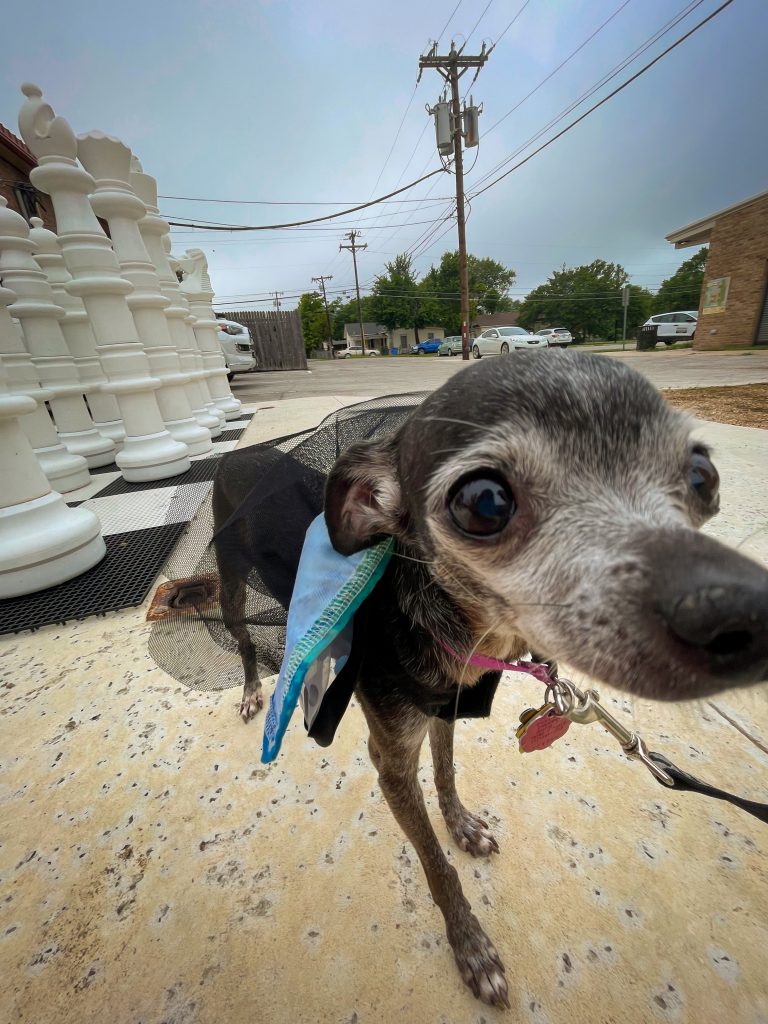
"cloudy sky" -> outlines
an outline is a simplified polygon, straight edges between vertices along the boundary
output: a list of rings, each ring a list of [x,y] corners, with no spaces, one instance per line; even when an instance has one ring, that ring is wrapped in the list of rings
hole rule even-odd
[[[424,106],[437,100],[441,83],[435,71],[426,71],[414,95],[419,56],[441,32],[441,53],[454,37],[470,53],[499,38],[523,5],[523,0],[395,0],[375,4],[362,0],[170,0],[101,5],[75,0],[53,7],[48,0],[26,0],[3,12],[4,59],[0,68],[0,121],[16,131],[20,81],[37,81],[57,113],[67,117],[77,132],[98,128],[124,139],[156,178],[162,196],[251,201],[239,204],[161,200],[165,216],[251,224],[279,223],[326,214],[390,191],[439,166]],[[599,257],[623,263],[634,282],[655,289],[693,250],[675,252],[663,237],[672,230],[768,187],[768,136],[762,122],[768,86],[768,4],[763,0],[735,0],[726,10],[600,110],[473,202],[467,233],[470,252],[500,260],[518,272],[514,291],[521,296],[561,264],[576,265]],[[548,138],[721,4],[717,0],[531,0],[497,45],[471,92],[482,105],[480,150],[468,150],[467,194],[479,189],[499,162],[536,148],[530,140],[681,13],[690,12],[631,64],[539,139]],[[422,273],[455,243],[455,229],[444,223],[455,182],[443,173],[404,194],[409,202],[387,204],[311,229],[234,235],[174,230],[175,249],[198,245],[209,254],[211,274],[222,309],[250,304],[263,309],[270,290],[284,291],[286,307],[319,274],[332,275],[333,292],[353,286],[351,257],[337,248],[345,231],[358,226],[369,248],[360,256],[361,283],[368,285],[396,253],[409,250]]]

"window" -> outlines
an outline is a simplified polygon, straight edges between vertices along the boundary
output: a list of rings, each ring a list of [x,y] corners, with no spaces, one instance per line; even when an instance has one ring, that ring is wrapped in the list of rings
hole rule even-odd
[[[695,322],[695,318],[687,313],[678,313],[674,315],[674,323],[681,323],[685,324]]]
[[[487,332],[486,337],[493,338],[497,338],[499,337],[499,333],[495,330],[492,329]]]
[[[405,334],[400,334],[400,345],[402,346],[406,346],[407,344],[407,335]]]
[[[29,222],[31,218],[38,215],[37,193],[35,189],[32,185],[22,182],[14,183],[13,191],[20,210],[25,219]]]
[[[499,333],[503,336],[516,336],[525,335],[528,333],[525,329],[517,327],[510,327],[508,328],[501,328]]]
[[[428,340],[434,340],[434,332],[429,332],[428,335]]]

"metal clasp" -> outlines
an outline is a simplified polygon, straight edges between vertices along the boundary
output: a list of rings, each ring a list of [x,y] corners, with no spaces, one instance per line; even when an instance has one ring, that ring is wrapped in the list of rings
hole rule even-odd
[[[638,734],[629,730],[624,726],[599,703],[599,692],[593,689],[582,692],[569,680],[554,675],[546,693],[546,700],[553,702],[560,714],[577,724],[587,724],[598,721],[612,735],[618,740],[627,757],[641,761],[656,779],[668,786],[674,786],[674,780],[665,770],[654,762],[650,756],[646,744]]]

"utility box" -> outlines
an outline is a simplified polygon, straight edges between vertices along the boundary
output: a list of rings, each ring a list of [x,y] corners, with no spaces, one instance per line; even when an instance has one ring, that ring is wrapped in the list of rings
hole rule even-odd
[[[451,116],[449,103],[445,101],[439,101],[434,107],[432,111],[435,121],[436,141],[438,152],[444,156],[450,156],[453,152],[453,140],[451,128]]]
[[[477,147],[479,144],[479,108],[473,104],[463,109],[463,130],[465,146],[467,148]]]

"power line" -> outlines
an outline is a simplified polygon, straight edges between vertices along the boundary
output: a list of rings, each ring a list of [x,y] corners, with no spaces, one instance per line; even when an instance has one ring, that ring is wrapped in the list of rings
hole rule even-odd
[[[462,0],[458,0],[452,12],[449,16],[439,35],[436,40],[438,46],[443,36],[451,21],[457,12],[460,6],[461,6]]]
[[[475,188],[489,179],[500,169],[511,161],[579,106],[584,101],[617,76],[639,56],[648,49],[664,35],[682,21],[705,0],[691,0],[685,7],[627,56],[552,119],[542,128],[516,149],[510,156],[503,159],[483,175],[474,184]]]
[[[631,2],[631,0],[625,0],[618,8],[574,50],[556,67],[506,113],[485,131],[486,136],[514,112],[565,66]]]
[[[369,201],[335,213],[314,218],[280,224],[254,226],[250,225],[202,226],[209,230],[261,231],[297,227],[305,225],[338,218],[375,205],[412,188],[437,174],[444,173],[444,168],[440,167],[426,174],[411,183],[374,200]],[[169,221],[170,226],[194,227],[199,225]]]
[[[561,137],[644,74],[664,57],[690,37],[729,6],[734,0],[726,0],[721,5],[637,72],[559,132],[512,167],[496,178],[483,188],[473,193],[472,198],[482,194],[521,167],[535,156]]]
[[[484,17],[494,0],[488,0],[488,2],[465,40],[458,53],[462,53],[472,35]]]
[[[489,55],[519,18],[529,4],[531,0],[525,0],[521,7],[502,32],[493,44],[489,51]]]

